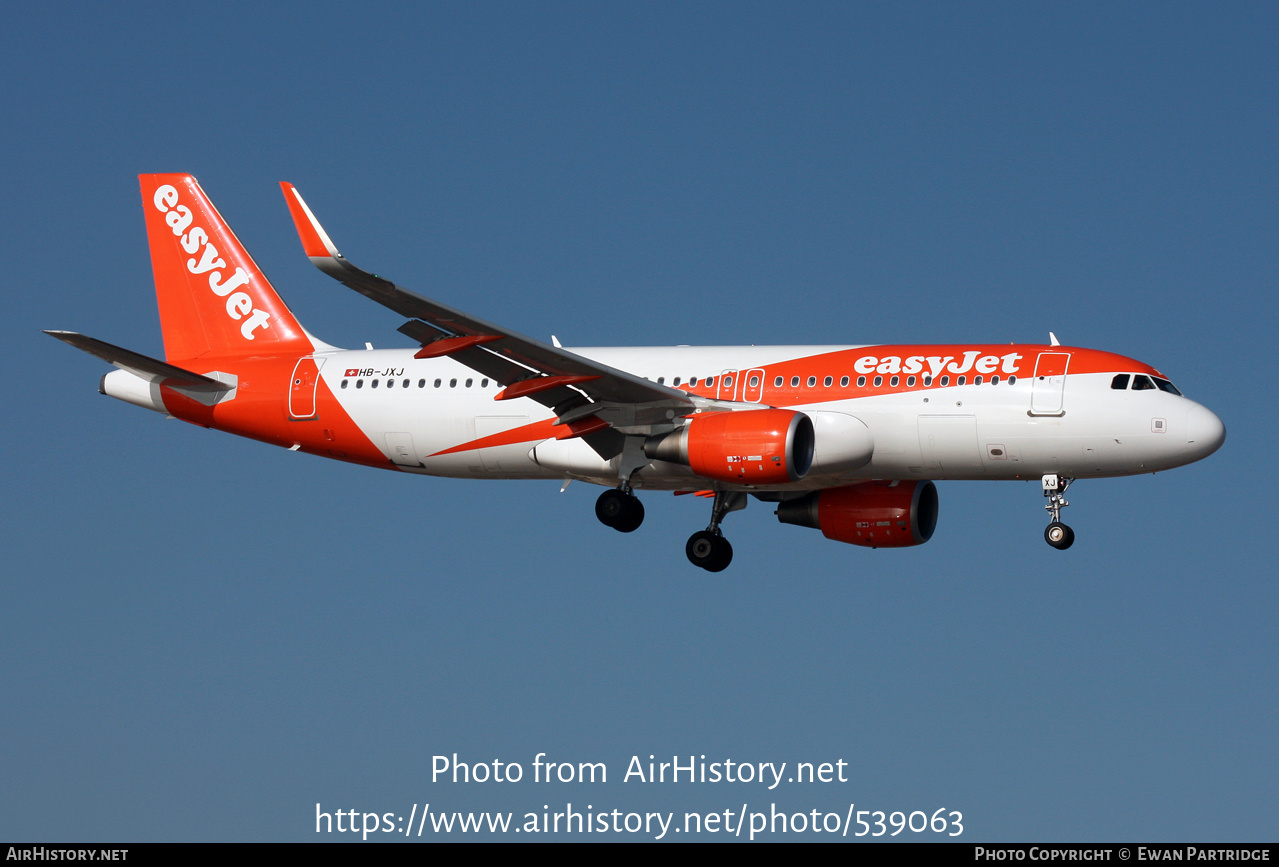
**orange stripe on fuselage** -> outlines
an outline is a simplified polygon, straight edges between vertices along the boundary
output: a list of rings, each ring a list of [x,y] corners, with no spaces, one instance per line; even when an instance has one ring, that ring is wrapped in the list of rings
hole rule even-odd
[[[457,445],[430,455],[431,458],[478,449],[517,444],[527,442],[538,442],[555,437],[566,430],[565,426],[556,426],[554,417],[521,426]]]
[[[757,402],[774,406],[794,407],[808,404],[929,390],[941,387],[938,378],[947,375],[953,387],[959,375],[966,376],[969,385],[979,373],[987,383],[996,374],[1005,383],[1011,374],[1026,380],[1034,374],[1036,360],[1041,352],[1070,353],[1069,374],[1124,372],[1163,375],[1149,365],[1115,353],[1075,347],[1019,344],[962,345],[890,345],[868,346],[742,368],[733,372],[735,382],[727,391],[742,399],[742,376],[749,376],[751,371],[764,370],[763,382],[754,390],[746,383],[748,391],[763,391]],[[715,385],[707,386],[702,376],[697,387],[675,386],[686,393],[725,400],[720,373],[715,373]],[[993,358],[997,360],[993,370],[976,370],[977,363]],[[911,358],[919,359],[917,371],[904,372]],[[972,352],[972,363],[960,373],[950,368],[961,367]],[[676,363],[672,363],[664,373],[679,374]],[[930,386],[922,385],[925,374],[934,377]],[[873,386],[875,375],[884,377],[881,386]],[[856,385],[859,375],[867,377],[864,387]],[[906,384],[911,374],[917,378],[914,387]],[[889,384],[893,375],[900,377],[897,387]],[[806,385],[810,376],[817,378],[814,387]],[[780,388],[773,383],[779,375],[784,381]],[[849,376],[849,385],[840,386],[840,379]],[[832,386],[824,386],[825,376],[832,377]],[[791,386],[792,377],[799,377],[799,387]],[[1006,364],[1005,358],[1012,355],[1020,356]]]
[[[547,439],[570,439],[589,434],[609,427],[608,423],[595,416],[590,416],[567,424],[557,424],[554,418],[538,421],[457,445],[430,455],[435,457],[479,449],[533,442],[539,443]]]
[[[189,369],[207,372],[220,371],[237,375],[236,397],[213,406],[206,406],[166,386],[160,388],[168,412],[184,421],[288,448],[297,445],[302,452],[387,469],[395,467],[354,422],[321,377],[316,385],[316,416],[306,420],[292,420],[289,415],[288,402],[289,383],[298,358],[281,356],[272,358],[202,359],[190,365]]]

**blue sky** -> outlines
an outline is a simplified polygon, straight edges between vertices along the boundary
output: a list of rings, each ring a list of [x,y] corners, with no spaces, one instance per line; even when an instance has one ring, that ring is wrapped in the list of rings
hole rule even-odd
[[[1279,15],[1271,4],[803,4],[435,4],[177,7],[172,5],[20,4],[11,8],[0,95],[3,235],[11,309],[0,324],[15,370],[5,378],[4,603],[0,608],[0,840],[314,840],[314,807],[402,814],[410,809],[539,811],[569,802],[612,810],[816,809],[962,810],[967,841],[1273,841],[1279,765],[1275,537],[1268,527],[1279,224]],[[293,181],[353,261],[448,303],[566,345],[1044,341],[1050,328],[1066,343],[1116,351],[1152,363],[1225,420],[1230,437],[1208,461],[1165,474],[1076,484],[1067,517],[1079,540],[1063,554],[1042,543],[1043,503],[1035,484],[940,483],[940,527],[928,545],[905,551],[863,551],[778,522],[759,502],[725,523],[737,555],[729,572],[710,576],[685,562],[682,540],[706,523],[706,502],[649,493],[645,527],[624,537],[595,522],[589,486],[421,479],[325,462],[174,422],[95,394],[104,365],[38,333],[64,327],[158,356],[162,353],[136,175],[193,172],[305,325],[335,345],[403,345],[398,318],[321,275],[303,258],[276,183]],[[622,783],[631,755],[757,762],[848,761],[849,782],[781,787]],[[608,784],[432,784],[432,756],[530,764],[539,751],[558,761],[606,763]]]

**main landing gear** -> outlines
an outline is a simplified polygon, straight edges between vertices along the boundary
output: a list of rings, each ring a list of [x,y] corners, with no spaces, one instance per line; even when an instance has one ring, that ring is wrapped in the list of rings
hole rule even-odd
[[[616,489],[607,490],[600,495],[595,506],[596,516],[603,524],[624,533],[632,532],[642,524],[644,517],[644,508],[641,501],[633,494],[629,485],[624,485]]]
[[[731,562],[733,554],[732,546],[717,528],[715,531],[705,530],[694,533],[689,539],[686,545],[686,554],[691,563],[712,572],[719,572],[726,568]]]
[[[706,530],[696,532],[689,538],[685,548],[687,557],[693,564],[710,572],[721,572],[731,563],[733,555],[732,546],[722,534],[719,525],[728,513],[745,508],[747,501],[745,492],[715,492],[711,521]],[[606,490],[597,499],[595,511],[600,522],[621,532],[631,533],[643,523],[644,507],[629,486],[624,484],[615,489]]]
[[[1064,497],[1064,493],[1074,480],[1057,474],[1045,474],[1042,479],[1044,497],[1049,497],[1049,502],[1044,508],[1050,512],[1051,520],[1045,531],[1045,540],[1051,546],[1060,550],[1065,550],[1073,544],[1075,537],[1074,531],[1068,526],[1060,522],[1060,510],[1070,504]]]
[[[733,555],[732,546],[720,531],[719,525],[727,513],[745,508],[747,502],[745,493],[718,491],[715,495],[710,524],[706,530],[696,532],[689,539],[686,545],[686,555],[693,564],[711,572],[723,571],[731,562]]]
[[[635,472],[650,462],[643,452],[644,438],[639,436],[626,436],[619,462],[618,488],[603,492],[597,500],[595,509],[597,518],[605,525],[625,533],[633,532],[642,524],[644,517],[644,507],[632,491],[630,480]]]

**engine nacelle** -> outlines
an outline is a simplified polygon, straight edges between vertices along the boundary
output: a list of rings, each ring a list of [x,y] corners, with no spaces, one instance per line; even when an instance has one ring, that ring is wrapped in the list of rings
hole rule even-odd
[[[861,468],[871,461],[874,451],[874,442],[870,431],[860,419],[843,413],[828,411],[810,412],[815,432],[815,452],[811,475],[837,479],[842,475]]]
[[[689,466],[699,476],[730,483],[753,485],[784,484],[802,479],[812,466],[815,440],[812,422],[805,414],[791,410],[765,409],[757,410],[714,412],[696,415],[682,428],[661,437],[653,437],[645,445],[645,453],[648,457]]]
[[[780,503],[776,513],[780,522],[820,529],[826,537],[841,542],[875,548],[912,546],[927,542],[935,530],[938,513],[938,498],[935,485],[930,481],[903,481],[899,482],[874,482],[823,490]]]

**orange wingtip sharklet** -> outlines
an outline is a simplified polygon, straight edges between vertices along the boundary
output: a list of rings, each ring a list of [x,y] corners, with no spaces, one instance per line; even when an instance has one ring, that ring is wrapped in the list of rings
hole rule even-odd
[[[311,258],[340,258],[340,254],[331,240],[293,185],[282,181],[280,185],[306,255]]]
[[[576,384],[602,378],[597,375],[562,375],[558,376],[542,376],[519,381],[508,386],[495,396],[493,400],[507,400],[539,393],[556,387]]]

